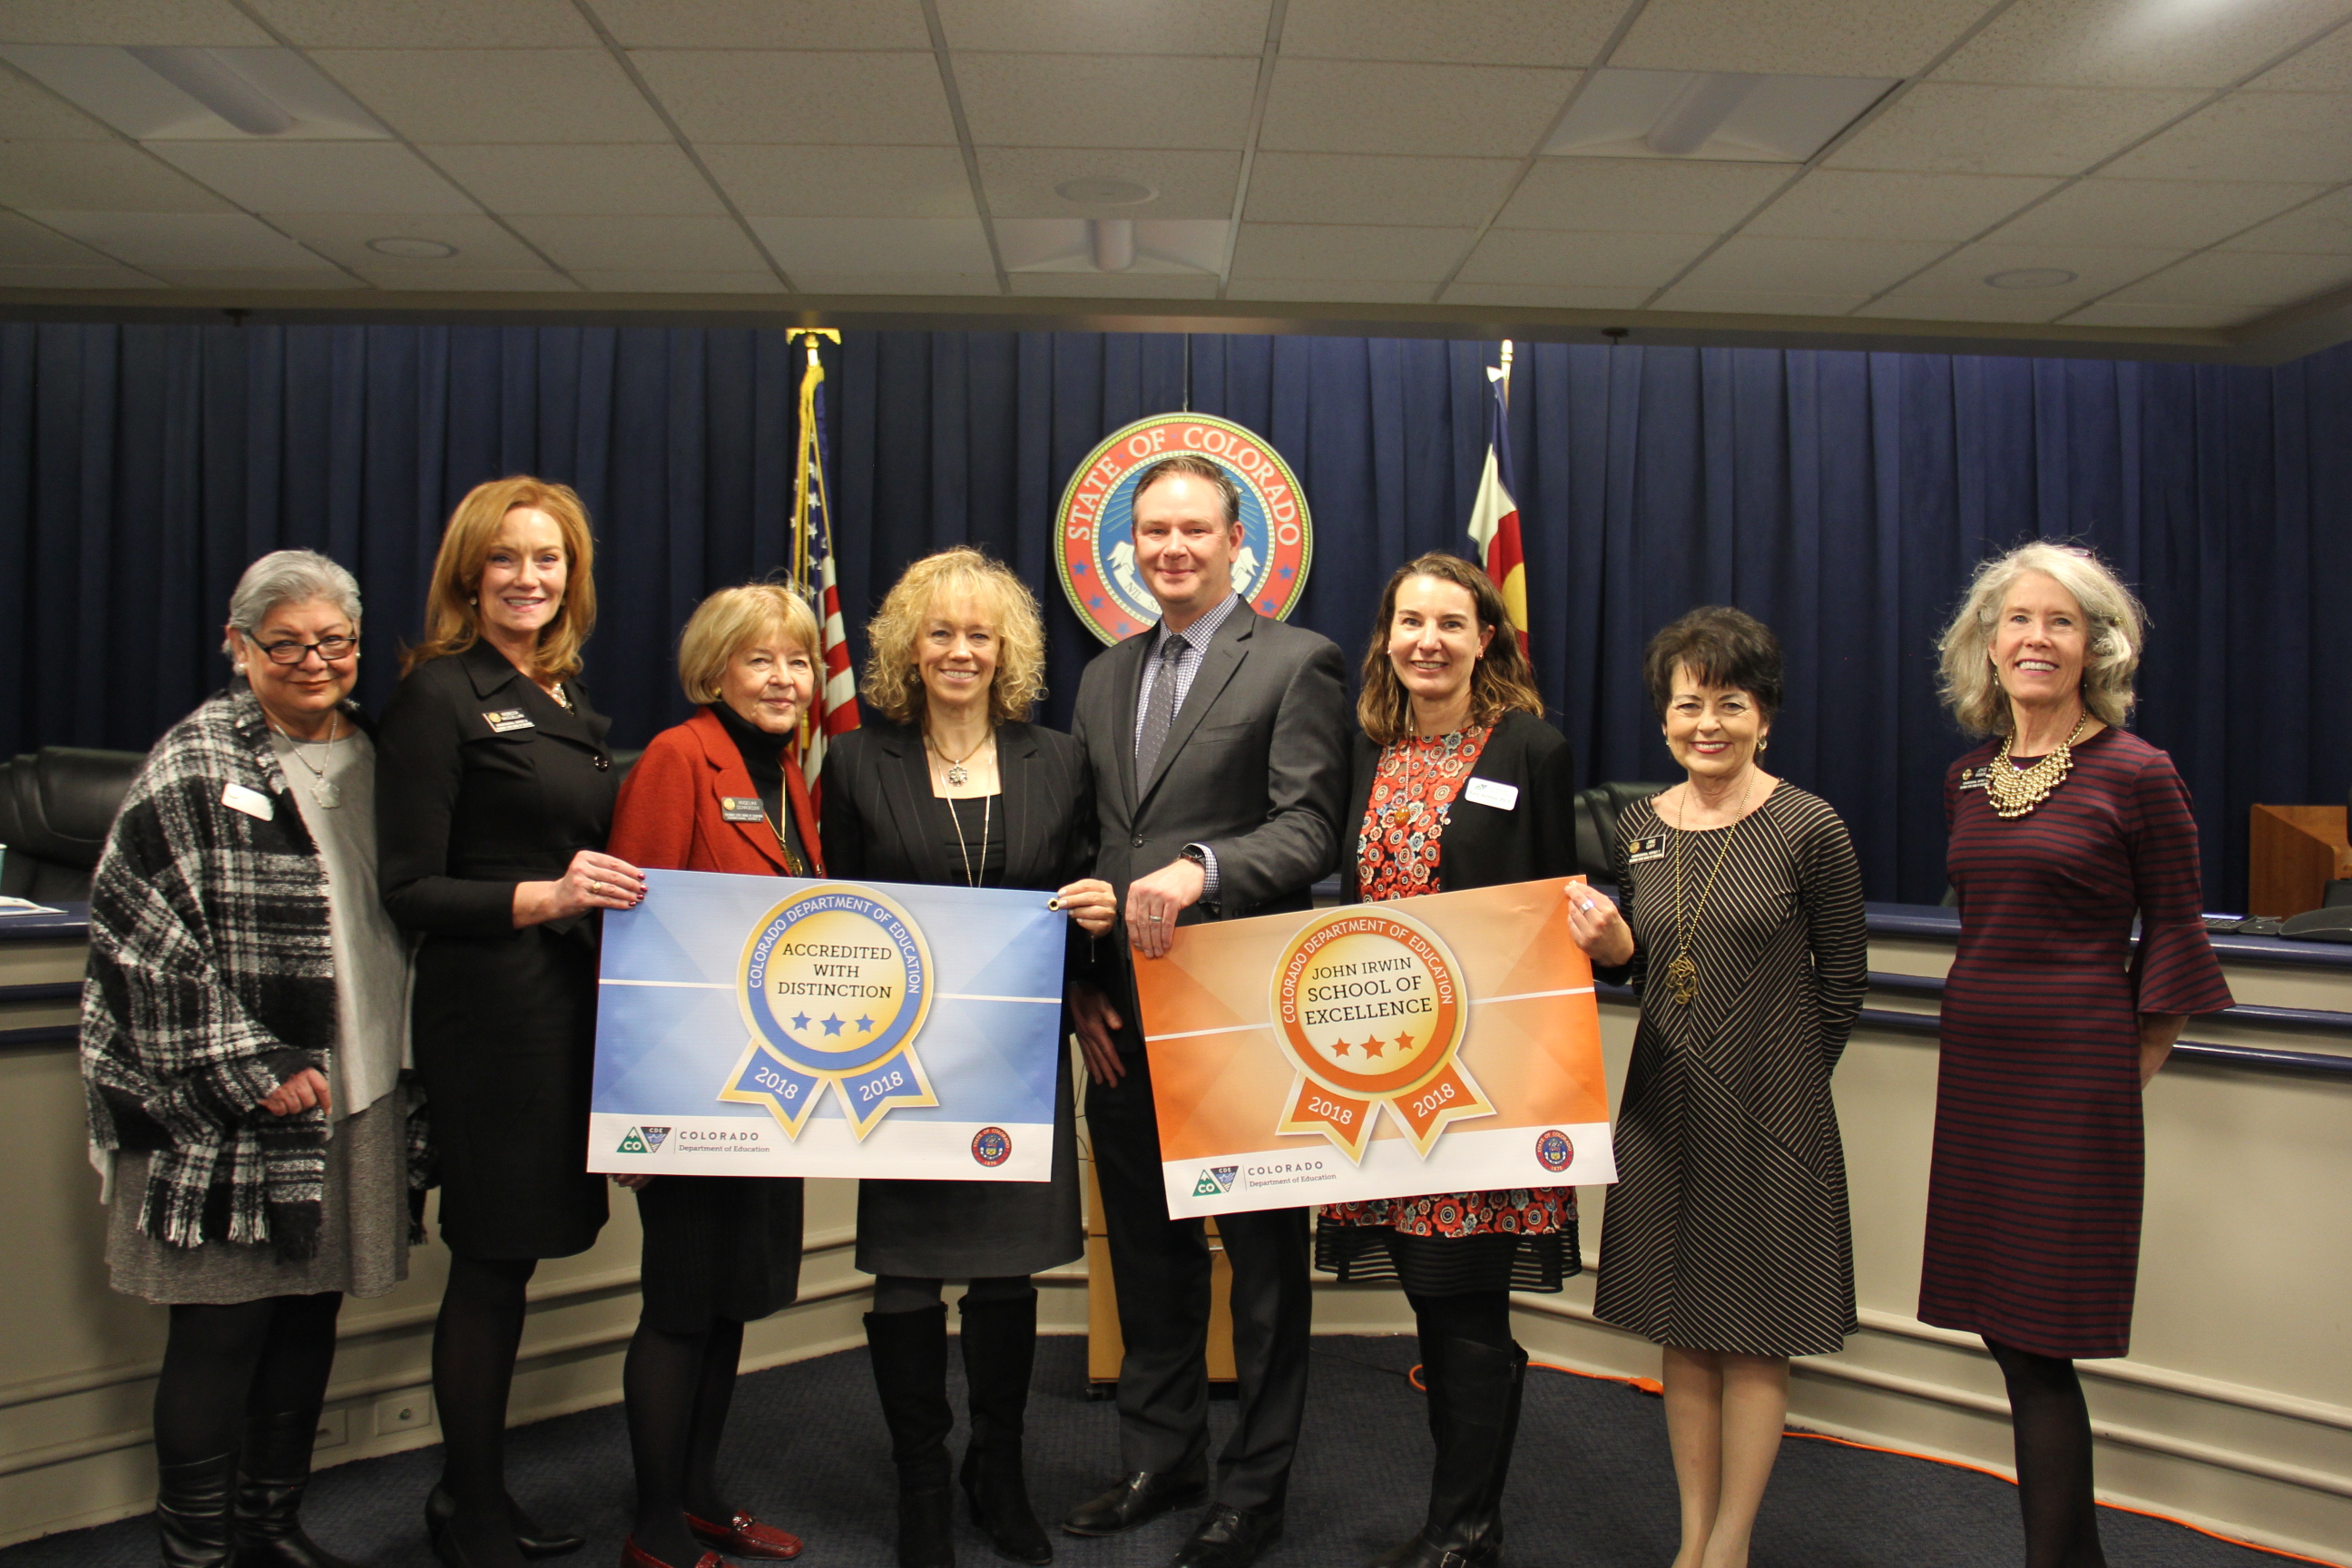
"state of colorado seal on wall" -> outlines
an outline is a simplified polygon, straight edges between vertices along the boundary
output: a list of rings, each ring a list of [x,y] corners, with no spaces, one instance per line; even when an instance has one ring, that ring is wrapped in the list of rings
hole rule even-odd
[[[1296,477],[1266,441],[1244,426],[1210,416],[1184,413],[1151,416],[1127,426],[1106,437],[1072,475],[1057,512],[1059,575],[1073,607],[1105,643],[1116,643],[1157,623],[1160,614],[1136,566],[1130,530],[1134,484],[1141,471],[1161,458],[1180,455],[1208,457],[1239,482],[1244,539],[1234,564],[1234,586],[1255,610],[1276,618],[1286,618],[1303,591],[1313,552],[1309,510]]]

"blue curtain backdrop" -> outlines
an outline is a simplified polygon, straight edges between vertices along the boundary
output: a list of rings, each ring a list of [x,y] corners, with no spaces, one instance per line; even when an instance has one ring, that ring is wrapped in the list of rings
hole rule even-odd
[[[1654,628],[1694,603],[1737,602],[1776,626],[1789,647],[1790,700],[1773,737],[1774,768],[1830,798],[1853,826],[1874,897],[1930,901],[1942,891],[1942,768],[1963,745],[1934,701],[1933,643],[1975,560],[2031,536],[2074,538],[2097,547],[2140,588],[2156,621],[2136,728],[2175,755],[2199,802],[2211,907],[2242,900],[2248,805],[2339,800],[2352,777],[2352,739],[2332,698],[2352,664],[2352,346],[2273,370],[1953,356],[1533,345],[1519,353],[1512,409],[1538,676],[1591,779],[1674,776],[1640,687],[1640,649]],[[637,744],[684,711],[668,668],[676,630],[702,592],[777,569],[785,559],[800,354],[775,331],[543,328],[10,326],[0,329],[0,755],[48,742],[142,748],[218,681],[217,626],[236,572],[265,549],[310,544],[353,566],[370,599],[362,695],[382,702],[449,507],[480,479],[530,470],[579,487],[597,521],[603,616],[587,676],[622,744]],[[1045,600],[1053,646],[1048,721],[1062,722],[1094,640],[1062,602],[1053,567],[1053,510],[1068,472],[1110,428],[1188,405],[1261,430],[1297,469],[1316,514],[1315,563],[1298,616],[1359,657],[1389,567],[1422,549],[1459,548],[1483,451],[1484,344],[1325,338],[906,332],[854,335],[827,363],[844,605],[856,624],[909,558],[949,542],[975,542],[1012,562]]]

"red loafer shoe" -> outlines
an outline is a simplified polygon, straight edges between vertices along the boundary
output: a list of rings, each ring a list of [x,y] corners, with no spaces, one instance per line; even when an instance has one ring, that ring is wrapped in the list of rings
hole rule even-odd
[[[620,1568],[671,1568],[659,1559],[641,1549],[632,1537],[625,1538],[620,1559]],[[698,1559],[692,1568],[728,1568],[722,1559],[715,1552],[705,1552]]]
[[[717,1552],[740,1558],[765,1560],[785,1560],[796,1557],[803,1551],[803,1541],[789,1532],[762,1522],[748,1513],[737,1512],[726,1525],[717,1525],[688,1514],[685,1519],[689,1531],[698,1540]]]

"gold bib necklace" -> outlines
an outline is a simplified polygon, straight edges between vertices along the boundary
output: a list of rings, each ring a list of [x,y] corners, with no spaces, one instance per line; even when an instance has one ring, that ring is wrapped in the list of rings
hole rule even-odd
[[[2014,819],[2030,814],[2069,776],[2072,763],[2071,747],[2087,727],[2092,717],[2085,707],[2072,731],[2056,748],[2030,766],[2018,768],[2010,762],[2013,736],[2005,737],[1986,777],[1986,796],[1996,815],[2004,819]]]

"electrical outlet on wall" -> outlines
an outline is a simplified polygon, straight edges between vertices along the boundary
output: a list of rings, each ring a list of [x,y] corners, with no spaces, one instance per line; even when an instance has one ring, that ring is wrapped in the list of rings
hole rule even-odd
[[[434,1415],[429,1390],[416,1389],[379,1401],[374,1407],[374,1430],[376,1436],[383,1436],[421,1429],[433,1425]]]
[[[343,1445],[349,1438],[349,1411],[341,1407],[323,1411],[320,1416],[313,1444],[314,1449],[322,1449]]]

